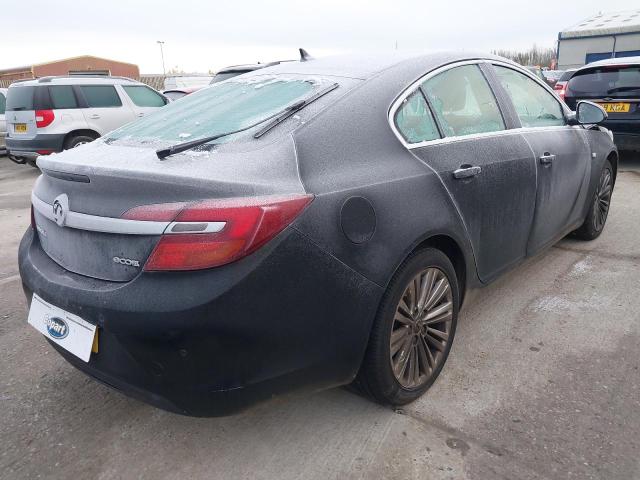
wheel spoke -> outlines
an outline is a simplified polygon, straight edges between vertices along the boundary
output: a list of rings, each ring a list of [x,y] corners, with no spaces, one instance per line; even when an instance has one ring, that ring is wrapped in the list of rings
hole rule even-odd
[[[407,317],[399,308],[394,316],[394,320],[399,322],[405,325],[411,325],[414,323],[413,322],[410,317]]]
[[[400,312],[405,316],[409,318],[411,318],[412,314],[411,308],[407,305],[406,301],[402,298],[398,307],[398,312]]]
[[[426,347],[424,341],[421,336],[417,344],[417,347],[422,367],[422,371],[427,375],[429,375],[433,369],[433,363],[430,361],[427,353],[428,347]]]
[[[422,345],[423,345],[425,352],[427,356],[428,362],[431,369],[435,368],[436,362],[430,347],[424,336],[420,336],[420,340]]]
[[[425,325],[431,325],[450,321],[452,317],[452,311],[450,310],[428,320],[421,322]]]
[[[449,285],[447,279],[443,278],[438,281],[430,297],[425,306],[426,311],[438,303],[449,289]]]
[[[426,329],[429,335],[435,336],[444,341],[447,341],[449,336],[448,337],[448,333],[430,327]]]
[[[391,336],[391,343],[390,347],[391,355],[393,356],[403,347],[407,337],[410,333],[410,329],[406,327],[401,327],[394,331]]]
[[[445,347],[441,342],[439,339],[436,339],[427,332],[424,336],[424,337],[428,343],[439,351],[441,352],[444,351]]]
[[[432,290],[435,281],[436,271],[435,269],[429,269],[425,275],[422,282],[422,286],[420,294],[420,298],[418,304],[418,310],[423,311],[427,300]]]
[[[431,320],[452,309],[452,302],[447,302],[442,304],[442,305],[427,312],[427,314],[423,320],[427,321]]]

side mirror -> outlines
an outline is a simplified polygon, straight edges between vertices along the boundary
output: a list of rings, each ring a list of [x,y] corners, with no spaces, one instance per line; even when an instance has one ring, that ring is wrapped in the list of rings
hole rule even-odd
[[[607,112],[598,104],[588,101],[580,101],[577,105],[575,119],[578,124],[600,124],[608,118]]]

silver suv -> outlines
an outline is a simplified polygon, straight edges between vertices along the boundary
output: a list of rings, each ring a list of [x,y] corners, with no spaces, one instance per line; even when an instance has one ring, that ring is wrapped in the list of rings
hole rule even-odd
[[[7,148],[10,158],[19,163],[34,163],[36,157],[66,150],[91,141],[168,103],[166,97],[144,84],[127,78],[91,76],[70,76],[66,77],[48,77],[14,83],[8,89],[6,102]]]

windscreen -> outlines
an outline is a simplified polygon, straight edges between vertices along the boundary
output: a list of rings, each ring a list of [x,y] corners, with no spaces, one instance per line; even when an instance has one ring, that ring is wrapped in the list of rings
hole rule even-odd
[[[607,66],[576,72],[567,85],[573,96],[627,98],[630,96],[635,97],[640,96],[640,66]]]
[[[110,143],[117,141],[128,143],[159,145],[172,144],[242,129],[278,113],[288,106],[311,95],[318,89],[321,82],[316,80],[283,78],[272,76],[263,76],[237,81],[230,81],[217,84],[194,93],[183,98],[178,102],[172,103],[145,117],[108,134],[106,141]]]
[[[16,86],[8,89],[6,105],[6,111],[34,110],[34,93],[36,87],[30,86]]]

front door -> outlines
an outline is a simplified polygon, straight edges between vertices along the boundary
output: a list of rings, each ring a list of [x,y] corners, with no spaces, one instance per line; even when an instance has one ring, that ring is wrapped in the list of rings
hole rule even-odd
[[[559,239],[580,222],[589,180],[591,160],[589,147],[581,128],[566,125],[563,109],[559,102],[548,90],[526,75],[506,66],[493,65],[499,81],[511,100],[522,127],[521,132],[531,148],[537,164],[537,189],[535,215],[526,252],[531,255]]]

